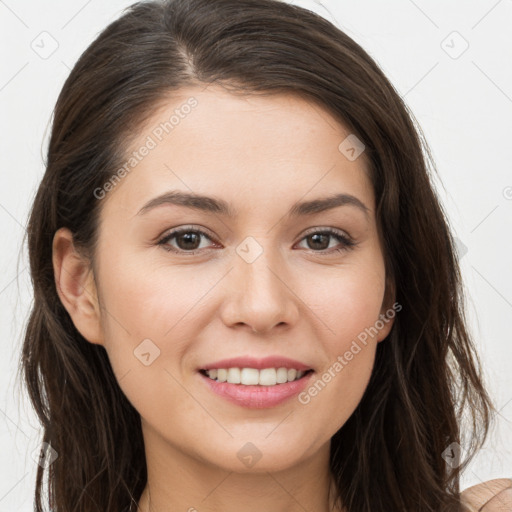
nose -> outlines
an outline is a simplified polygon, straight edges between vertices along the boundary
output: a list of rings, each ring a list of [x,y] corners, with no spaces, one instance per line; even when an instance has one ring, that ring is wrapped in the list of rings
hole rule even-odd
[[[229,274],[229,286],[222,309],[222,320],[228,327],[243,326],[255,333],[265,334],[277,328],[284,329],[289,328],[295,324],[299,317],[299,306],[300,300],[293,291],[293,281],[289,273],[284,270],[282,262],[271,256],[270,250],[264,250],[254,261],[249,262],[235,254],[234,267]]]

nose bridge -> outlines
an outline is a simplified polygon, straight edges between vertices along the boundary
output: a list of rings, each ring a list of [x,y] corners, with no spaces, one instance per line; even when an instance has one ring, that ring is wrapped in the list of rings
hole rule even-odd
[[[280,265],[275,256],[275,251],[267,247],[263,247],[260,242],[253,239],[240,245],[237,249],[238,259],[236,263],[238,273],[242,282],[245,295],[255,298],[261,296],[268,300],[280,293],[278,289],[283,285],[276,277],[277,269]]]
[[[265,331],[281,323],[291,323],[295,320],[297,312],[294,296],[286,282],[286,274],[283,270],[283,263],[280,259],[277,251],[271,247],[270,237],[257,239],[252,237],[247,237],[236,249],[236,256],[234,262],[233,277],[235,284],[233,294],[231,298],[231,323],[238,323],[242,322],[251,326],[254,330]]]

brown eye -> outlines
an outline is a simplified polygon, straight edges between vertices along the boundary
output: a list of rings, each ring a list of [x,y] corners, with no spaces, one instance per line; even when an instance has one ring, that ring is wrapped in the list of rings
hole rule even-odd
[[[201,237],[204,237],[210,240],[212,239],[203,231],[198,229],[185,228],[183,229],[175,230],[171,232],[158,242],[158,245],[162,245],[164,249],[173,252],[182,252],[188,254],[194,254],[200,249]],[[175,238],[176,247],[169,244],[169,242]]]
[[[307,237],[312,243],[309,247],[318,250],[324,250],[328,248],[329,244],[329,240],[332,236],[327,234],[321,233],[316,233],[312,235],[310,235]]]
[[[316,252],[325,252],[329,247],[329,243],[332,238],[336,238],[341,246],[332,250],[327,253],[345,251],[356,245],[356,243],[346,235],[333,229],[329,228],[324,230],[313,232],[305,236],[302,240],[307,240],[308,249],[309,248]]]
[[[198,248],[198,243],[200,243],[200,239],[201,235],[194,232],[185,232],[175,236],[177,244],[180,249],[187,250],[194,250]]]

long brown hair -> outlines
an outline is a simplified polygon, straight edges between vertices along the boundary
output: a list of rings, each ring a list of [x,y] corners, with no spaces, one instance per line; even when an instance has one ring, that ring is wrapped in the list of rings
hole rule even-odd
[[[459,477],[486,439],[495,408],[483,384],[480,364],[465,318],[463,286],[449,223],[430,182],[435,168],[422,132],[404,102],[372,58],[344,32],[313,12],[276,0],[171,0],[135,3],[105,29],[84,52],[66,80],[55,107],[45,173],[32,206],[27,231],[34,300],[26,330],[20,364],[29,395],[44,430],[43,440],[59,455],[48,467],[48,483],[44,486],[44,463],[38,468],[35,495],[36,511],[48,503],[54,512],[90,512],[121,511],[139,499],[147,479],[140,417],[119,387],[103,347],[86,341],[78,332],[57,294],[52,262],[52,241],[55,231],[64,226],[73,232],[75,245],[94,261],[101,201],[94,194],[124,162],[129,142],[157,105],[184,86],[218,83],[236,93],[262,94],[297,93],[324,107],[364,143],[377,204],[376,217],[383,244],[387,274],[394,283],[397,302],[402,306],[387,340],[378,344],[373,375],[355,412],[332,438],[330,464],[339,497],[349,512],[448,512],[461,511]],[[454,465],[445,452],[460,444],[466,456]]]

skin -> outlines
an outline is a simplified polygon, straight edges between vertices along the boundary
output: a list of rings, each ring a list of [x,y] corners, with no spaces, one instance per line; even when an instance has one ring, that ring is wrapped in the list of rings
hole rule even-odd
[[[477,510],[483,512],[503,512],[508,510],[512,510],[512,478],[503,478],[490,480],[471,486],[462,492],[463,502],[471,507],[470,511]]]
[[[273,408],[250,409],[235,405],[211,392],[196,370],[206,363],[237,355],[284,355],[304,362],[316,370],[313,383],[349,349],[353,341],[393,305],[375,218],[375,199],[363,154],[352,162],[337,148],[350,132],[323,108],[293,94],[236,96],[218,87],[182,89],[154,113],[131,146],[139,149],[153,129],[192,95],[199,103],[102,201],[101,222],[94,266],[73,248],[71,233],[62,227],[55,235],[53,249],[56,282],[60,297],[78,330],[89,342],[104,345],[123,392],[141,415],[149,482],[138,504],[142,512],[162,512],[167,510],[241,512],[270,509],[274,512],[331,511],[328,495],[330,480],[328,463],[330,439],[355,410],[367,386],[373,368],[376,346],[389,334],[393,321],[386,323],[314,398],[304,405],[295,397]],[[173,205],[163,205],[137,216],[144,203],[168,190],[190,191],[227,200],[238,213],[234,219]],[[295,202],[325,197],[334,193],[353,194],[368,207],[368,217],[355,206],[347,205],[306,217],[290,219],[285,215]],[[174,238],[166,244],[182,254],[167,251],[156,242],[172,229],[192,225],[210,233],[195,244]],[[331,226],[358,242],[355,247],[334,253],[344,244],[332,236],[316,242],[309,235]],[[238,255],[235,249],[250,235],[264,251],[251,264]],[[161,354],[146,367],[133,353],[145,338],[157,346]],[[250,441],[262,457],[251,468],[243,464],[236,454]]]

